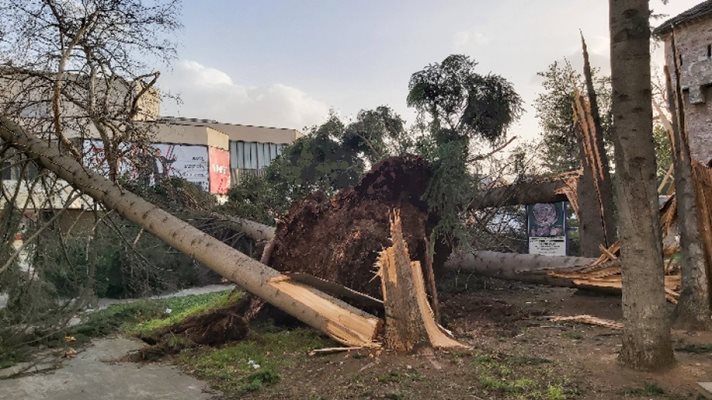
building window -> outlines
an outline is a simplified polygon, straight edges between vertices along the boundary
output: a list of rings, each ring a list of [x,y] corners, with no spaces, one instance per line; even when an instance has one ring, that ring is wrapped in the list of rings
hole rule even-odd
[[[678,56],[678,63],[681,67],[683,64],[683,58],[681,54],[679,55]]]
[[[708,44],[707,47],[707,58],[712,58],[712,45],[710,44]]]
[[[281,154],[284,144],[249,142],[237,141],[231,143],[230,149],[231,151],[231,164],[233,169],[248,169],[255,170],[265,168],[276,158]]]

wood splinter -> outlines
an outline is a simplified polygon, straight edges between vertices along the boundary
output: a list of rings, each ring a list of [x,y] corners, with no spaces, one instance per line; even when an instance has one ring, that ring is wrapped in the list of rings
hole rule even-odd
[[[420,347],[453,348],[468,348],[468,347],[449,336],[444,329],[436,323],[433,311],[428,303],[422,269],[420,263],[416,261],[411,261],[407,246],[403,236],[399,211],[394,210],[391,217],[391,236],[392,246],[382,251],[379,256],[377,263],[377,273],[381,280],[385,313],[385,322],[384,343],[385,347],[400,352],[410,352]]]

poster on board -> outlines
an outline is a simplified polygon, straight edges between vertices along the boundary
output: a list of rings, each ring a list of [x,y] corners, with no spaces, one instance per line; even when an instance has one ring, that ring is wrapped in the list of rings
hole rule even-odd
[[[194,145],[183,145],[159,143],[152,146],[158,151],[156,155],[158,160],[158,173],[167,176],[177,176],[199,185],[203,190],[209,191],[208,151],[206,146]]]
[[[539,203],[527,206],[529,253],[550,256],[565,256],[567,248],[566,229],[566,202],[558,202],[556,203]]]
[[[226,194],[230,186],[231,173],[230,170],[230,155],[227,150],[211,147],[210,146],[208,151],[209,157],[209,169],[210,192],[216,194]]]

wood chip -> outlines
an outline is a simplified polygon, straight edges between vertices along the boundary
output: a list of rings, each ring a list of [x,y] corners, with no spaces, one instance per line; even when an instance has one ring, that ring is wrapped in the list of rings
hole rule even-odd
[[[551,321],[558,322],[576,322],[585,324],[605,327],[618,330],[623,329],[623,324],[615,321],[600,318],[589,315],[577,315],[573,316],[555,316],[550,318]]]

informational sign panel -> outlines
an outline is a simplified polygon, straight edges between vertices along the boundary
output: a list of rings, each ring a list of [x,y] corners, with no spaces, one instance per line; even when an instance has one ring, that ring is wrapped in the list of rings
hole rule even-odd
[[[565,256],[567,247],[566,230],[566,202],[558,202],[556,203],[539,203],[531,205],[527,205],[528,231],[529,243],[529,253],[551,256]]]
[[[206,146],[194,145],[188,145],[166,144],[159,143],[152,146],[159,151],[157,155],[159,166],[159,173],[169,176],[176,176],[201,186],[203,190],[208,191],[209,187],[208,151]]]
[[[226,194],[230,186],[231,173],[230,172],[230,155],[229,151],[217,148],[210,147],[208,151],[209,157],[209,169],[210,192],[216,194]]]

